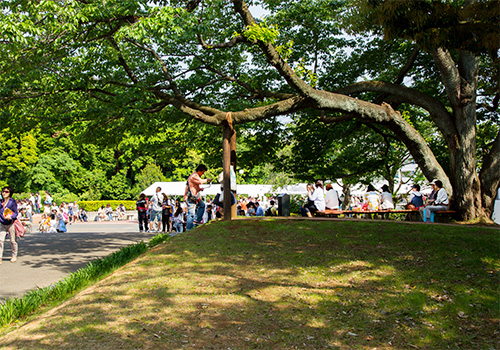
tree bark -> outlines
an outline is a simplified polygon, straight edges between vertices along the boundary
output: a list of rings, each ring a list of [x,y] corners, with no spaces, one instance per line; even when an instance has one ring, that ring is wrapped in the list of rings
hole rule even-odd
[[[231,200],[230,172],[231,154],[231,139],[233,135],[234,131],[230,111],[226,116],[226,120],[222,123],[223,129],[223,191],[224,199],[223,197],[224,211],[224,221],[229,221],[232,219]]]
[[[448,51],[442,48],[438,48],[433,53],[433,58],[441,74],[442,79],[453,113],[453,120],[456,131],[447,140],[449,153],[450,181],[454,189],[453,205],[462,220],[469,221],[485,215],[482,201],[480,180],[477,172],[476,149],[476,99],[478,68],[477,58],[471,52],[463,51],[459,52],[458,64],[456,64]]]
[[[499,131],[488,155],[483,160],[483,166],[480,175],[482,207],[484,211],[484,215],[490,218],[492,214],[495,200],[500,184],[500,133]]]

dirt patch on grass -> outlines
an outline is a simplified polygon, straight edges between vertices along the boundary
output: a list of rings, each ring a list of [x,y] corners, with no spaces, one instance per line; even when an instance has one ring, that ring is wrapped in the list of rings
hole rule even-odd
[[[151,251],[55,309],[0,338],[0,342],[5,349],[307,349],[378,349],[495,348],[498,328],[498,300],[496,292],[498,283],[498,231],[473,228],[402,225],[375,222],[287,221],[240,221],[211,224],[179,236]]]

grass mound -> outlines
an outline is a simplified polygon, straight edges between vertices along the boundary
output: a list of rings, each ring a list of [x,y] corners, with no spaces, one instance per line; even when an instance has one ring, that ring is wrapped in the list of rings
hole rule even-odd
[[[492,349],[496,348],[499,325],[499,230],[486,228],[370,222],[275,220],[251,220],[215,223],[178,236],[144,255],[45,315],[0,338],[0,344],[6,349],[32,348],[37,349],[183,349],[412,349]]]

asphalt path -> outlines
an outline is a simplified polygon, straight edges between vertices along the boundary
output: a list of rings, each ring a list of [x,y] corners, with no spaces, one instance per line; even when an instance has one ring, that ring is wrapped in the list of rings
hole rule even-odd
[[[139,241],[147,241],[156,233],[139,233],[137,221],[121,221],[119,222],[98,222],[78,223],[71,225],[67,225],[68,233],[39,233],[35,227],[32,233],[26,233],[25,237],[19,240],[19,250],[17,263],[10,263],[11,249],[9,238],[5,240],[3,258],[0,267],[0,303],[7,298],[20,297],[30,290],[51,285],[57,282],[66,276],[84,266],[89,262],[97,258],[106,256],[123,247]]]

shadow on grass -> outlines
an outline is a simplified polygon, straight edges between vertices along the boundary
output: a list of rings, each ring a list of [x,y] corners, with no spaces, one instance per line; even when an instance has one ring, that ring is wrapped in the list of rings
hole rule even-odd
[[[421,349],[464,348],[495,349],[498,329],[498,289],[499,234],[495,229],[360,222],[239,221],[209,225],[176,237],[169,244],[159,247],[80,295],[46,317],[0,339],[5,348],[99,349],[182,349],[282,349],[375,348]]]

